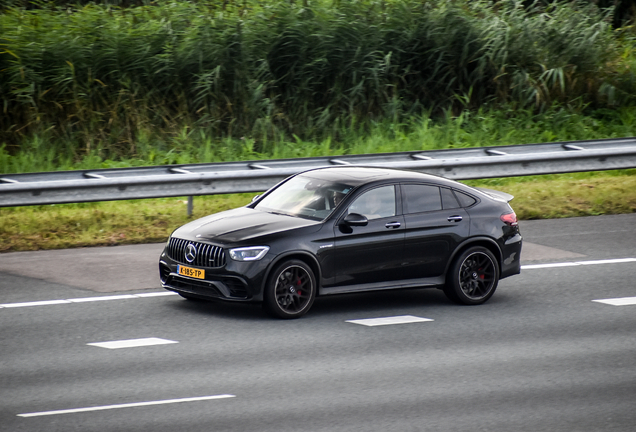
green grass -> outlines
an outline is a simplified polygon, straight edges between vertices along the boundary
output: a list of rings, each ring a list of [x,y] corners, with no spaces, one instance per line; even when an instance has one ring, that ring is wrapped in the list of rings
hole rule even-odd
[[[591,216],[610,214],[620,214],[636,212],[636,169],[601,172],[578,173],[529,177],[466,181],[470,185],[502,190],[515,196],[512,205],[521,220]]]
[[[542,113],[508,107],[493,109],[484,108],[473,111],[465,110],[455,116],[449,115],[437,120],[425,115],[412,117],[401,122],[386,120],[376,122],[368,128],[352,129],[344,128],[338,133],[339,139],[331,137],[319,140],[286,139],[280,136],[277,140],[264,141],[251,138],[217,138],[209,135],[202,129],[184,127],[180,133],[167,140],[145,134],[135,141],[134,152],[125,157],[110,158],[111,152],[96,149],[79,151],[70,143],[45,135],[25,140],[19,152],[11,152],[0,144],[0,173],[12,173],[83,169],[117,168],[156,165],[204,163],[249,160],[328,156],[470,147],[477,147],[625,137],[636,136],[636,106],[610,110],[604,109],[581,113],[557,106]]]
[[[44,2],[39,9],[3,8],[0,20],[0,173],[110,168],[460,148],[636,136],[636,27],[612,28],[610,16],[589,2],[526,2],[385,0],[231,1],[227,2],[163,0],[130,2],[144,7],[117,8],[117,1],[60,8]],[[163,199],[0,209],[0,251],[26,250],[163,241],[175,227],[187,221],[184,199]],[[522,219],[634,212],[634,171],[471,181],[517,195],[513,205]],[[196,197],[194,218],[247,203],[250,196]]]
[[[187,216],[186,198],[164,198],[157,199],[8,208],[0,208],[0,252],[79,247],[123,245],[165,241],[173,230],[192,219]],[[636,212],[636,169],[619,171],[583,173],[515,178],[466,181],[471,185],[498,189],[515,195],[512,205],[521,220],[531,219],[587,216]],[[194,197],[193,218],[244,205],[250,202],[252,194],[238,194],[200,197]]]
[[[172,230],[190,220],[186,210],[187,198],[165,198],[159,199],[120,201],[6,208],[0,209],[0,251],[31,250],[146,243],[165,241]],[[197,217],[250,203],[251,195],[238,194],[195,198],[193,217]]]
[[[152,165],[337,155],[436,149],[636,136],[636,107],[596,111],[588,116],[556,107],[542,114],[536,114],[527,110],[489,110],[465,111],[437,122],[427,117],[416,117],[405,123],[379,122],[370,131],[344,130],[340,142],[327,139],[316,142],[299,140],[259,143],[252,139],[229,139],[213,140],[197,129],[185,129],[168,144],[145,139],[138,141],[133,158],[115,160],[105,159],[96,151],[77,155],[70,146],[53,146],[44,138],[33,139],[21,152],[14,155],[0,149],[0,172],[50,171],[60,169],[89,169]],[[164,241],[172,230],[188,221],[185,198],[158,199],[9,208],[0,208],[0,251],[12,251],[126,244]],[[636,170],[615,171],[467,181],[468,184],[503,190],[516,196],[512,204],[521,219],[551,218],[636,212]],[[252,195],[223,195],[195,198],[194,218],[249,203]]]

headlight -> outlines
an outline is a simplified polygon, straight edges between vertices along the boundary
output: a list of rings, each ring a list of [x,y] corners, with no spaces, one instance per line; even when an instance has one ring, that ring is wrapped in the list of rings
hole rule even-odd
[[[254,261],[262,259],[269,250],[270,248],[267,246],[258,246],[254,247],[248,247],[232,249],[230,251],[230,256],[233,260],[240,261]]]

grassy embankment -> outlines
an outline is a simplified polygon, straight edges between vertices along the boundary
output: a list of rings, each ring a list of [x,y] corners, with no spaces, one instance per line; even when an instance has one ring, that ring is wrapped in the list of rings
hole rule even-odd
[[[161,199],[32,207],[0,210],[0,252],[13,251],[147,243],[165,241],[172,230],[188,221],[184,199],[167,198]],[[512,205],[521,219],[582,216],[606,214],[631,213],[636,211],[636,170],[618,175],[595,174],[591,176],[578,174],[551,176],[547,179],[537,177],[524,181],[501,180],[495,184],[491,182],[468,182],[472,184],[499,189],[516,195]],[[243,194],[195,198],[194,217],[200,217],[204,215],[249,203],[251,195]]]
[[[540,115],[518,113],[517,117],[509,118],[501,112],[454,118],[440,125],[427,122],[407,133],[384,128],[367,137],[352,138],[349,147],[336,147],[329,143],[298,143],[281,144],[275,157],[305,157],[317,155],[351,153],[355,154],[471,146],[512,144],[522,142],[557,141],[626,136],[636,136],[636,110],[625,110],[620,114],[604,121],[579,115],[566,115],[562,110]],[[164,241],[173,229],[188,221],[185,198],[158,199],[8,208],[0,209],[0,251],[10,251],[127,244]],[[636,170],[615,171],[466,181],[470,185],[499,189],[516,195],[512,203],[520,219],[552,218],[636,212]],[[199,217],[215,212],[247,204],[251,198],[250,194],[195,197],[193,218]],[[206,150],[196,146],[183,150],[179,157],[183,163],[193,163],[201,160],[195,150],[214,153],[213,149]],[[104,165],[86,159],[80,166],[84,168],[97,168]],[[241,160],[260,156],[245,147]],[[139,165],[138,160],[128,162]],[[240,141],[233,144],[240,146]]]

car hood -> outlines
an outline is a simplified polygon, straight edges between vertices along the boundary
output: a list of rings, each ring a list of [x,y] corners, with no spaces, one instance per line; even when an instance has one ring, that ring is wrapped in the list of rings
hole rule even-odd
[[[319,222],[291,216],[264,212],[250,208],[245,207],[214,214],[191,222],[177,229],[172,235],[181,238],[195,240],[204,240],[221,244],[238,243],[285,231],[319,224]]]

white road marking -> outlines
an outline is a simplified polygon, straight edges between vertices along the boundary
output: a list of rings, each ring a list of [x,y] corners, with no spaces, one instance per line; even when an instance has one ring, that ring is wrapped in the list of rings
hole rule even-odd
[[[87,345],[110,349],[130,348],[135,347],[148,346],[168,344],[178,343],[179,342],[170,340],[153,337],[149,338],[145,338],[125,340],[102,342],[92,343],[88,343]]]
[[[351,320],[347,320],[346,322],[368,326],[379,326],[386,325],[401,324],[423,322],[427,322],[434,321],[433,319],[423,318],[410,315],[405,315],[403,316],[399,316],[376,318],[367,319]]]
[[[602,260],[582,261],[559,263],[550,263],[531,265],[522,265],[520,269],[524,270],[548,268],[564,267],[577,266],[610,264],[623,263],[627,263],[636,262],[636,258],[624,258],[620,259],[610,259]]]
[[[0,304],[0,308],[14,308],[35,306],[52,305],[100,301],[119,300],[124,299],[145,298],[178,295],[177,293],[170,291],[166,291],[164,292],[156,292],[136,294],[116,295],[66,299],[56,300],[40,301],[17,303],[12,303]]]
[[[148,406],[200,401],[232,398],[236,397],[235,395],[225,394],[220,395],[197,397],[164,400],[132,403],[112,405],[80,408],[61,410],[40,412],[17,414],[20,417],[32,417],[74,413],[116,409]]]
[[[136,294],[136,296],[141,298],[152,297],[167,296],[174,295],[178,295],[177,293],[170,291],[165,291],[161,292],[156,292],[146,293]]]
[[[0,304],[0,308],[14,308],[51,305],[88,302],[101,301],[156,297],[163,296],[178,295],[177,293],[170,291],[155,292],[136,294],[132,294],[105,296],[67,299],[42,301]],[[525,270],[579,266],[624,263],[631,263],[636,262],[636,258],[623,258],[619,259],[612,259],[554,263],[550,263],[530,265],[522,265],[520,269]]]
[[[33,302],[17,303],[1,304],[0,307],[9,308],[17,308],[21,307],[40,306],[46,305],[65,304],[71,302],[68,300],[51,300],[47,301],[37,301]]]
[[[137,295],[112,295],[110,296],[104,296],[94,297],[80,298],[68,299],[69,302],[76,303],[88,302],[101,301],[115,300],[128,299],[138,298]]]
[[[577,266],[581,265],[575,262],[571,262],[569,263],[551,263],[532,265],[522,265],[521,268],[522,270],[539,269],[547,268],[566,267]]]
[[[577,262],[582,265],[591,265],[606,264],[625,263],[632,262],[636,262],[636,258],[624,258],[620,259],[609,259],[603,260],[581,261]]]
[[[636,305],[636,297],[624,297],[622,298],[601,299],[593,300],[592,301],[600,303],[616,306],[632,305]]]

